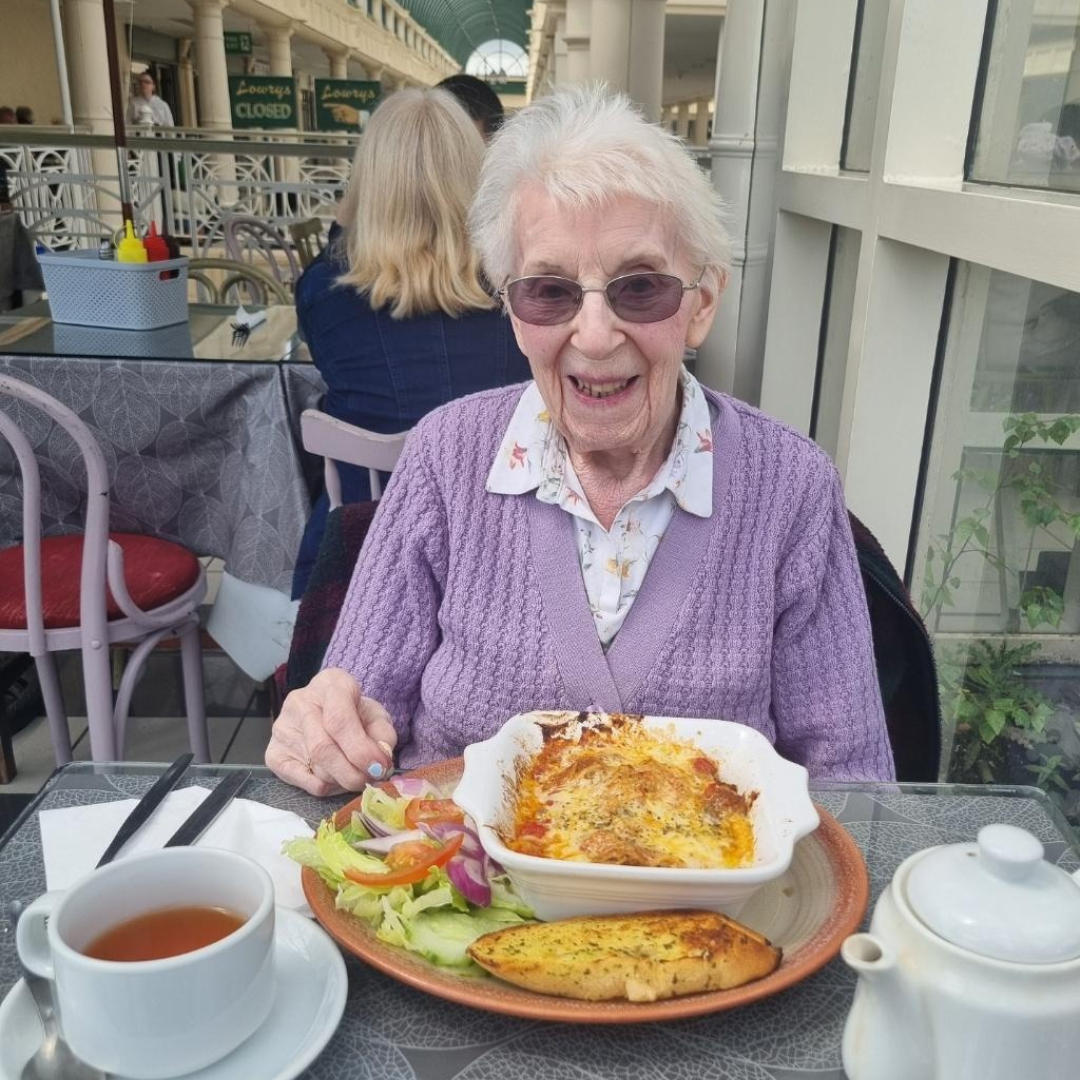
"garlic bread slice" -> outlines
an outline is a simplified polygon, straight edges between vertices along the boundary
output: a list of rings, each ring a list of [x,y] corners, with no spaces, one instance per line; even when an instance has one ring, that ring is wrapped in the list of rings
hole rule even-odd
[[[617,999],[645,1002],[700,992],[734,988],[769,974],[779,965],[782,953],[764,937],[720,913],[696,910],[664,910],[622,915],[594,916],[512,926],[482,936],[466,949],[473,960],[489,972],[513,984],[544,994],[593,1001]]]

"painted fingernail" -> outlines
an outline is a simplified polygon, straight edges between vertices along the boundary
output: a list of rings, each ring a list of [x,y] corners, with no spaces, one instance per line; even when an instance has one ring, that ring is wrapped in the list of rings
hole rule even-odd
[[[374,762],[369,766],[367,771],[372,778],[379,779],[384,773],[384,766],[378,762]]]
[[[393,752],[393,748],[386,741],[378,740],[377,744],[386,754],[387,756],[392,758]]]

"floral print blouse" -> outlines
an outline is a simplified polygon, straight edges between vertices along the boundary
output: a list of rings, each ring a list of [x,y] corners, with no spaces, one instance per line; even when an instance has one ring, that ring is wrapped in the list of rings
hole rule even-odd
[[[589,507],[569,456],[565,441],[554,425],[535,382],[529,384],[518,403],[486,481],[488,492],[519,495],[535,489],[538,500],[558,505],[575,518],[575,536],[584,585],[601,644],[606,649],[615,638],[641,586],[651,560],[676,508],[700,517],[712,516],[712,423],[708,403],[697,380],[684,368],[681,373],[682,406],[672,450],[651,482],[619,511],[609,531],[604,529]]]

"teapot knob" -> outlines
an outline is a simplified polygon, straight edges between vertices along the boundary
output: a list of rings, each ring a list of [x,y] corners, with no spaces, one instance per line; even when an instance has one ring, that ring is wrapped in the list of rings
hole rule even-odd
[[[1044,859],[1044,849],[1042,844],[1035,836],[1023,829],[1010,824],[991,824],[982,828],[977,835],[979,857],[988,871],[1001,880],[1018,881],[1028,878]]]

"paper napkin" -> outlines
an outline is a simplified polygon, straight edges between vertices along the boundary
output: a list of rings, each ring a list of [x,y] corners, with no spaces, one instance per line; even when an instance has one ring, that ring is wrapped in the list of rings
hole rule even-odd
[[[301,887],[300,866],[280,853],[283,841],[310,834],[312,829],[298,815],[243,798],[235,798],[201,836],[196,846],[220,848],[244,854],[263,866],[273,880],[277,904],[306,915],[311,915]],[[48,890],[62,890],[93,869],[136,802],[133,798],[108,803],[43,810],[39,818]],[[211,791],[199,785],[170,792],[149,819],[119,853],[116,860],[160,848]]]

